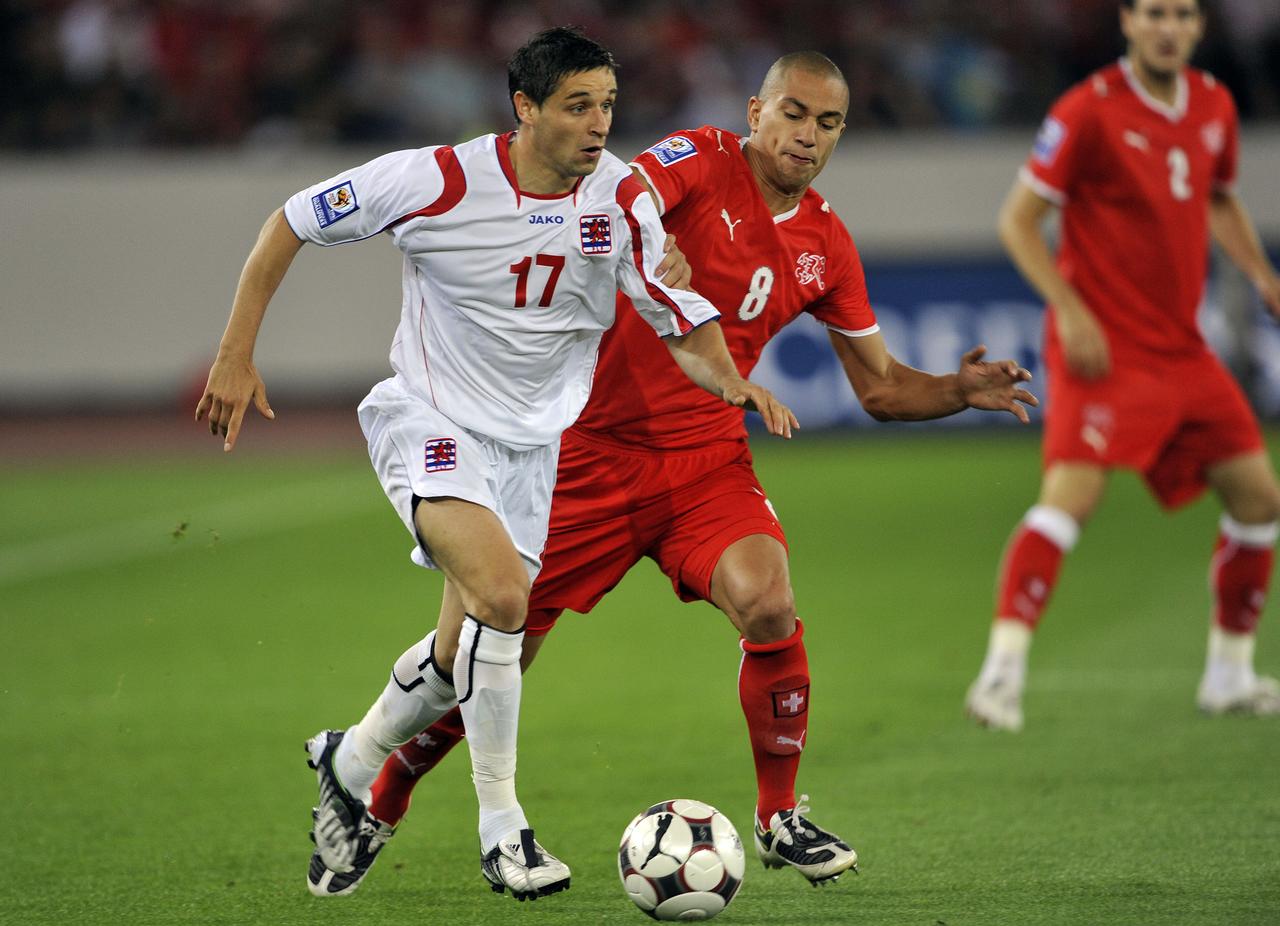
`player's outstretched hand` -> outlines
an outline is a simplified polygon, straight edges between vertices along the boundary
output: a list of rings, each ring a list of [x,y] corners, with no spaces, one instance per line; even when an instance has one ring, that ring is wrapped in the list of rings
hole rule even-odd
[[[200,421],[207,415],[211,434],[224,436],[224,452],[230,452],[234,446],[245,414],[251,401],[263,417],[274,421],[275,415],[268,402],[265,385],[251,360],[246,358],[226,357],[220,354],[211,368],[207,384],[195,412],[195,420]]]
[[[1011,360],[993,361],[982,360],[986,350],[985,345],[978,345],[963,355],[958,375],[963,396],[969,407],[997,411],[1008,411],[1024,423],[1029,423],[1029,416],[1025,406],[1039,406],[1038,398],[1017,384],[1031,380],[1031,373]]]
[[[799,427],[798,421],[790,409],[774,397],[770,391],[745,379],[740,379],[722,389],[722,398],[729,404],[758,412],[761,416],[769,433],[788,439],[792,437],[792,430]]]
[[[668,233],[664,242],[663,251],[665,256],[655,269],[655,273],[660,281],[669,288],[682,290],[691,291],[692,270],[684,254],[676,245],[676,239],[674,235]]]

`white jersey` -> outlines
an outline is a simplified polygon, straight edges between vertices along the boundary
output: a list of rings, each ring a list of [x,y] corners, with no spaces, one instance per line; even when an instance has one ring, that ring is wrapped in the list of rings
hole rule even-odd
[[[616,290],[622,289],[658,336],[681,334],[719,315],[700,295],[666,288],[655,276],[665,234],[653,202],[620,159],[604,151],[597,169],[564,195],[542,196],[519,192],[508,149],[513,134],[488,135],[457,145],[393,152],[295,194],[285,203],[285,217],[300,239],[326,245],[357,241],[385,231],[404,253],[402,315],[391,352],[391,364],[406,388],[461,426],[521,450],[551,444],[576,418],[588,398],[601,334],[614,323]]]

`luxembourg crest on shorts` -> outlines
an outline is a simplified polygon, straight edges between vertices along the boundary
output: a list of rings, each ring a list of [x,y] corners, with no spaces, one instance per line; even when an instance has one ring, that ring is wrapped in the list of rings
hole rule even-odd
[[[426,441],[424,451],[424,470],[428,473],[455,470],[457,458],[456,441],[451,438],[437,438]]]
[[[611,218],[606,214],[592,214],[580,216],[580,240],[583,254],[606,254],[612,251],[611,227]]]

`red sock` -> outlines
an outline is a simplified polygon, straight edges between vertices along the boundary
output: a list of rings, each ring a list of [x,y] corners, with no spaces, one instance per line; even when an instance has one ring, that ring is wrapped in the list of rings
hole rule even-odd
[[[1231,536],[1224,530],[1219,533],[1210,567],[1210,582],[1214,600],[1213,615],[1214,623],[1225,631],[1235,634],[1253,634],[1259,621],[1266,597],[1273,563],[1273,549],[1269,544],[1261,546]]]
[[[757,816],[766,825],[774,813],[795,806],[795,780],[807,730],[810,679],[801,622],[797,619],[795,632],[784,640],[756,645],[743,639],[740,644],[743,652],[739,678],[740,701],[747,723],[755,765],[758,791]]]
[[[373,786],[369,813],[378,820],[394,826],[402,819],[408,809],[412,792],[418,781],[439,763],[450,750],[463,738],[464,732],[460,710],[456,706],[438,721],[395,751],[387,760]]]
[[[1016,619],[1035,629],[1056,584],[1065,549],[1040,530],[1024,521],[1018,527],[1009,541],[1001,565],[998,582],[996,617],[1002,619]]]

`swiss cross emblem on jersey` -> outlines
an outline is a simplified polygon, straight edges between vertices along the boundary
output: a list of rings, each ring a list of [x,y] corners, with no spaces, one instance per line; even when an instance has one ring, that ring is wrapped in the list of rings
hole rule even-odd
[[[1217,157],[1221,152],[1225,143],[1225,130],[1221,121],[1214,120],[1202,126],[1200,131],[1202,143],[1210,155]]]
[[[456,442],[453,438],[437,438],[426,441],[424,451],[424,470],[428,473],[452,470],[456,468],[457,455]]]
[[[826,267],[826,256],[804,252],[798,257],[795,273],[800,284],[804,285],[816,282],[820,291],[826,290],[823,278]]]
[[[807,712],[809,685],[789,690],[772,692],[773,708],[775,717],[793,717]]]
[[[592,214],[580,216],[580,237],[583,254],[606,254],[612,251],[611,227],[611,221],[609,216],[605,214]]]

